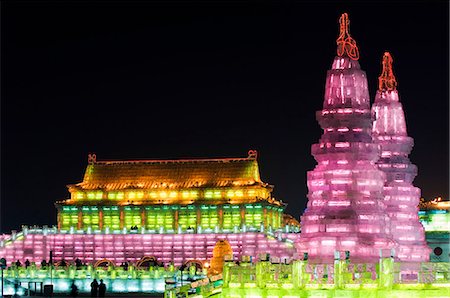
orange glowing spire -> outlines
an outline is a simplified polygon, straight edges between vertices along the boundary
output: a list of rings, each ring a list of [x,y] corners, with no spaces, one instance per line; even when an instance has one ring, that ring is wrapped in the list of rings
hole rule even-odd
[[[392,91],[396,90],[397,84],[395,77],[393,73],[393,69],[392,66],[393,60],[389,52],[385,52],[382,59],[382,72],[380,76],[379,77],[379,91]]]
[[[339,19],[340,27],[340,33],[338,39],[336,40],[337,44],[337,52],[338,56],[342,57],[345,55],[354,60],[359,60],[359,51],[355,41],[350,35],[349,30],[349,26],[350,22],[348,18],[348,13],[343,13]]]

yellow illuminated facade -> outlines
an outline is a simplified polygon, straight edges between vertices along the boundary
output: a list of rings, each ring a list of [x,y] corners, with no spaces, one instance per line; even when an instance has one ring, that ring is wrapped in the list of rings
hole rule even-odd
[[[90,156],[88,165],[82,183],[69,185],[70,199],[57,202],[58,216],[58,226],[60,230],[139,231],[162,233],[193,232],[229,232],[245,230],[278,229],[282,224],[285,205],[271,196],[273,186],[261,181],[255,151],[250,151],[247,158],[169,160],[107,161],[97,161],[95,155]]]

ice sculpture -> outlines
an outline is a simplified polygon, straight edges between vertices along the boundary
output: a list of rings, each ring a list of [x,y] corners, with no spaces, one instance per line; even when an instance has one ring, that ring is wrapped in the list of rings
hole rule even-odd
[[[384,173],[378,169],[375,163],[379,157],[379,148],[372,140],[372,121],[366,75],[361,69],[358,61],[359,55],[355,41],[350,36],[348,30],[349,23],[347,14],[343,14],[340,19],[340,35],[337,41],[338,47],[338,55],[334,60],[332,67],[327,73],[323,110],[317,112],[316,117],[324,132],[318,144],[312,144],[312,153],[318,163],[313,171],[308,172],[307,179],[309,192],[307,208],[301,219],[301,229],[300,239],[296,244],[299,254],[307,252],[312,262],[332,262],[335,251],[349,251],[351,260],[359,261],[378,261],[381,249],[388,250],[394,246],[389,229],[389,220],[383,198]]]
[[[386,175],[385,190],[385,202],[391,223],[391,232],[398,245],[396,249],[396,254],[401,261],[416,261],[421,262],[428,261],[430,250],[426,244],[424,230],[418,218],[418,206],[420,198],[420,189],[413,186],[412,182],[417,174],[417,167],[410,162],[408,156],[413,146],[413,139],[407,135],[404,113],[399,98],[396,88],[397,84],[392,68],[392,57],[387,51],[382,58],[383,71],[379,78],[379,86],[372,109],[374,115],[373,132],[373,140],[381,146],[381,157],[376,164]]]

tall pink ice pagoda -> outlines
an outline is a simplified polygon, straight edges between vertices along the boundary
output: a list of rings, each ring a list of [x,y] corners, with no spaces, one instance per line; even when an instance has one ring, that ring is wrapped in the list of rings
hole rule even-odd
[[[414,141],[407,134],[405,119],[402,105],[399,101],[399,95],[396,87],[397,83],[392,68],[392,57],[387,51],[383,57],[382,63],[383,67],[382,73],[379,79],[379,86],[372,109],[374,115],[373,132],[373,140],[381,146],[381,157],[376,164],[386,175],[385,190],[385,202],[391,223],[391,232],[395,241],[397,242],[396,255],[401,261],[411,261],[424,262],[429,260],[430,250],[426,244],[424,230],[418,218],[418,206],[420,198],[420,189],[413,186],[412,182],[417,174],[417,167],[410,162],[408,156],[412,149]]]
[[[368,262],[378,260],[381,252],[390,250],[395,244],[390,233],[389,219],[383,197],[385,174],[377,168],[376,162],[379,158],[379,146],[372,141],[372,122],[366,74],[359,68],[359,52],[355,42],[349,34],[349,22],[347,13],[340,17],[340,35],[337,41],[337,54],[331,68],[327,73],[323,110],[317,112],[316,117],[324,132],[318,144],[312,144],[312,153],[318,163],[313,171],[308,172],[307,178],[309,191],[307,208],[301,218],[301,231],[300,238],[296,245],[299,253],[308,253],[309,260],[316,262],[333,262],[335,251],[349,251],[351,260]]]

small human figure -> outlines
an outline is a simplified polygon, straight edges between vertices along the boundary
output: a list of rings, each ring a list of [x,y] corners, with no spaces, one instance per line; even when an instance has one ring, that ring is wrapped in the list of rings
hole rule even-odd
[[[47,267],[47,263],[45,259],[43,261],[42,259],[41,266],[42,269]]]
[[[72,280],[70,295],[72,297],[77,297],[78,295],[78,288],[75,284],[75,280]]]
[[[96,279],[95,278],[91,284],[91,297],[97,297],[97,293],[99,285]]]
[[[66,267],[67,265],[66,261],[63,259],[62,259],[59,266],[62,267]]]
[[[99,289],[98,293],[99,291],[99,297],[105,297],[106,290],[106,286],[103,282],[103,279],[100,279]]]
[[[80,269],[80,268],[82,265],[82,263],[80,259],[78,257],[75,261],[76,268],[79,269]]]
[[[15,264],[17,267],[21,267],[22,264],[21,263],[18,259]]]
[[[13,297],[19,297],[18,293],[19,289],[20,283],[16,278],[14,281],[14,293]]]
[[[30,265],[30,261],[27,259],[26,258],[25,264],[25,268],[28,268]]]

